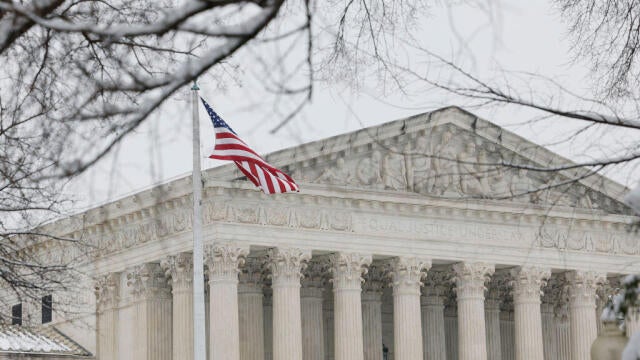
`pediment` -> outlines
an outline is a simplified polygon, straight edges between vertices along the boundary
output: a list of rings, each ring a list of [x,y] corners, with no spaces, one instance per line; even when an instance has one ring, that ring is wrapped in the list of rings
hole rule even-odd
[[[588,173],[586,169],[577,169],[560,172],[537,171],[550,166],[567,165],[571,162],[547,150],[472,114],[458,108],[447,108],[430,113],[424,114],[285,150],[267,156],[267,160],[286,170],[301,184],[308,183],[325,184],[332,187],[359,188],[377,191],[407,192],[435,198],[456,199],[482,199],[597,210],[609,213],[627,214],[629,209],[619,200],[626,188],[600,175]]]

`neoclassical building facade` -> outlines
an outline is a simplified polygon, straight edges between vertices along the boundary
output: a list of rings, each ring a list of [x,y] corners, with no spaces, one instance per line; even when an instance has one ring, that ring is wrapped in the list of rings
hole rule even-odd
[[[458,108],[448,108],[269,154],[267,160],[293,175],[300,185],[301,193],[266,196],[242,179],[231,164],[204,172],[203,214],[205,254],[208,359],[217,360],[496,360],[588,360],[590,347],[599,330],[598,314],[625,274],[640,272],[640,244],[628,225],[635,220],[620,200],[627,189],[583,168],[548,174],[536,168],[566,164],[567,160]],[[83,265],[87,291],[72,295],[79,312],[56,318],[53,324],[102,360],[125,359],[192,359],[192,222],[191,181],[188,176],[52,224],[50,228],[82,240],[93,247]],[[75,249],[48,249],[53,257],[78,256]]]

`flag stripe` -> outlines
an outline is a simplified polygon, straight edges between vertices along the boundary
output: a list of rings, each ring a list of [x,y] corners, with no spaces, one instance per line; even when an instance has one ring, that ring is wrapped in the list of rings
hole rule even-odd
[[[213,151],[209,157],[213,159],[226,160],[233,161],[239,169],[246,177],[266,194],[281,193],[299,191],[299,188],[293,179],[285,173],[269,164],[257,153],[248,146],[227,123],[219,117],[203,99],[201,100],[211,119],[214,126],[216,141]]]

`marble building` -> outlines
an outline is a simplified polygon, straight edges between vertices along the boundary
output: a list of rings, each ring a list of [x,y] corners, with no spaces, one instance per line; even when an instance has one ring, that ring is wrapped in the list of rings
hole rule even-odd
[[[243,179],[231,164],[204,172],[203,208],[208,356],[211,360],[496,360],[586,360],[599,328],[597,314],[625,274],[640,272],[640,243],[628,226],[634,219],[620,200],[627,189],[599,175],[586,176],[588,169],[574,169],[558,173],[535,171],[536,166],[567,163],[565,159],[458,108],[447,108],[270,154],[266,160],[290,173],[300,183],[301,193],[265,196]],[[191,178],[184,178],[113,202],[51,225],[50,229],[78,238],[93,246],[82,266],[87,276],[87,293],[73,294],[77,307],[87,311],[54,318],[53,324],[102,360],[127,359],[192,359]],[[48,249],[51,256],[74,257],[76,249]],[[529,171],[490,165],[495,163],[524,164]],[[53,294],[54,304],[69,294]]]

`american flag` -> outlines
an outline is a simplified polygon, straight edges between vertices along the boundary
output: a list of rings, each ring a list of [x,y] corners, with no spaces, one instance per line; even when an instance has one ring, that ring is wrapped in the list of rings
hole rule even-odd
[[[213,159],[234,161],[242,173],[266,194],[281,193],[299,191],[299,188],[292,178],[280,170],[269,164],[246,144],[226,122],[215,113],[205,100],[201,98],[203,104],[214,125],[215,135],[215,146],[213,152],[209,157]]]

